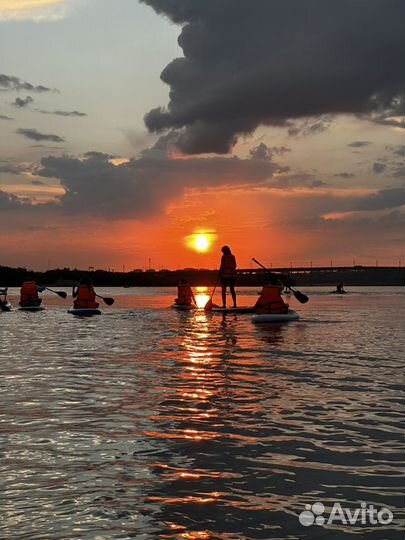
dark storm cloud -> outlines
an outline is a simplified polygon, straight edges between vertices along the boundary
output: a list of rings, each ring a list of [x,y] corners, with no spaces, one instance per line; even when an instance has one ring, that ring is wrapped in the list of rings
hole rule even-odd
[[[13,103],[11,104],[14,106],[18,108],[24,108],[34,102],[33,98],[30,96],[28,96],[24,99],[17,97]]]
[[[288,126],[288,120],[340,113],[366,114],[391,107],[405,80],[403,61],[405,54],[405,35],[403,31],[405,4],[402,0],[214,0],[140,0],[182,26],[179,39],[185,57],[175,59],[162,71],[161,80],[170,86],[170,101],[167,108],[157,107],[144,116],[149,131],[179,130],[178,146],[185,153],[228,152],[240,134],[249,134],[260,124]]]
[[[0,73],[0,90],[5,91],[13,91],[11,90],[20,91],[28,91],[41,93],[54,91],[56,91],[52,89],[41,85],[34,85],[19,78],[14,76],[10,76]]]
[[[114,219],[130,217],[140,219],[162,210],[169,201],[183,194],[186,188],[204,188],[229,185],[264,185],[275,172],[282,172],[288,169],[269,160],[257,159],[223,158],[219,157],[186,159],[170,159],[167,154],[167,148],[171,141],[170,137],[160,139],[153,147],[144,151],[140,157],[118,165],[111,163],[111,156],[98,152],[88,152],[82,160],[68,156],[58,157],[51,156],[42,159],[40,168],[36,171],[36,175],[46,178],[57,178],[66,192],[60,199],[59,208],[68,212],[89,214]]]
[[[60,110],[50,111],[36,109],[36,111],[42,114],[49,115],[53,115],[65,117],[85,117],[88,115],[85,113],[74,110],[75,111],[64,111]]]
[[[379,191],[375,194],[361,198],[354,206],[354,210],[380,210],[397,207],[405,205],[405,187],[400,187],[398,188],[384,189]]]
[[[369,141],[353,141],[353,142],[348,144],[349,147],[358,148],[367,146],[371,144],[373,144]]]
[[[0,115],[0,120],[4,120],[9,121],[14,120],[14,118],[4,115]]]
[[[30,129],[32,128],[27,129],[19,128],[15,133],[22,135],[27,138],[37,141],[64,142],[66,140],[61,137],[57,135],[51,134],[46,134],[38,132],[36,129]]]
[[[8,193],[5,192],[0,190],[0,210],[12,210],[19,209],[25,206],[17,197],[12,194]]]
[[[383,173],[386,169],[386,165],[384,163],[376,162],[373,165],[373,171],[375,174],[379,174]]]

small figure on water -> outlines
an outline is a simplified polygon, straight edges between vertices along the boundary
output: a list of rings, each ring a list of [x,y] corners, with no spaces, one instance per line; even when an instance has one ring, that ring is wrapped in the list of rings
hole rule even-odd
[[[264,285],[259,297],[255,305],[255,312],[259,314],[283,314],[288,313],[289,305],[282,300],[281,293],[284,286],[279,281],[275,274],[271,274],[269,280],[269,284]]]
[[[99,303],[96,300],[96,295],[91,279],[87,276],[83,276],[80,280],[78,286],[74,286],[72,292],[73,299],[75,297],[74,304],[74,309],[96,309],[99,307]]]
[[[235,256],[233,255],[229,246],[223,246],[221,250],[223,254],[221,258],[221,263],[219,271],[219,276],[221,284],[222,292],[222,307],[226,309],[226,293],[227,287],[229,287],[231,295],[233,302],[233,307],[236,309],[237,305],[235,288],[236,274],[236,269],[237,265]]]
[[[7,300],[7,295],[8,287],[3,287],[5,288],[0,288],[0,311],[10,311],[11,309],[11,307]]]
[[[177,297],[174,302],[179,305],[189,306],[196,305],[196,302],[194,294],[190,285],[186,278],[181,278],[178,284],[178,288]]]
[[[23,283],[20,290],[20,300],[19,305],[22,307],[37,307],[42,304],[42,300],[37,293],[43,292],[44,288],[38,286],[36,282],[32,279],[31,279],[24,282]]]
[[[336,286],[336,293],[345,293],[343,282],[339,282]]]

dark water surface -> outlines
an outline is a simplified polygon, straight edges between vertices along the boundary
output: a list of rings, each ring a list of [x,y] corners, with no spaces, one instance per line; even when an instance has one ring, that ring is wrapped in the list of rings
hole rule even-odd
[[[288,324],[252,325],[250,315],[206,315],[202,313],[180,313],[168,309],[174,292],[168,289],[106,289],[99,292],[116,297],[116,303],[99,317],[84,319],[66,314],[69,304],[49,294],[44,295],[48,310],[37,314],[17,312],[0,314],[1,343],[0,362],[1,389],[0,538],[41,540],[172,539],[355,539],[396,540],[405,537],[401,526],[404,485],[403,379],[405,296],[401,288],[359,288],[339,298],[320,288],[312,288],[310,302],[303,307],[292,298],[291,306],[300,313],[301,320]],[[335,502],[353,510],[365,504],[388,509],[394,514],[391,524],[324,522],[303,527],[298,518],[305,505],[324,503],[326,521]],[[252,288],[242,303],[250,304],[256,296]]]

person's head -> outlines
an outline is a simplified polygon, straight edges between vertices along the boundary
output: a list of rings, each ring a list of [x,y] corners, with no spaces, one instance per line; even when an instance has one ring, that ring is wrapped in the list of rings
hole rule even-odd
[[[268,285],[279,285],[279,280],[277,275],[273,273],[269,273],[268,277],[267,275],[266,278],[267,282],[265,283]]]
[[[231,250],[229,246],[226,245],[222,247],[221,250],[224,255],[229,255],[231,254]]]
[[[90,277],[86,275],[84,275],[80,280],[80,284],[88,287],[92,287],[92,282]]]
[[[181,278],[180,280],[180,284],[182,285],[186,285],[188,284],[188,280],[185,278]]]

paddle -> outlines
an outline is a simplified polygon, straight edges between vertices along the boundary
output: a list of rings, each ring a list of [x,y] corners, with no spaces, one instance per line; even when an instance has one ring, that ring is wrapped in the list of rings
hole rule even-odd
[[[277,276],[279,280],[284,286],[289,288],[293,293],[295,298],[301,303],[304,304],[308,302],[309,300],[308,296],[307,296],[303,293],[299,291],[294,289],[291,285],[287,285],[280,280],[279,276]],[[251,259],[262,268],[271,274],[272,272],[260,263],[257,259],[253,258]]]
[[[97,294],[95,294],[95,296],[103,300],[105,304],[109,305],[110,307],[115,301],[115,299],[110,297],[103,297]]]
[[[219,281],[219,277],[218,277],[213,290],[210,298],[204,308],[205,313],[206,312],[208,312],[212,311],[213,305],[213,297]]]
[[[67,298],[67,293],[63,291],[56,291],[47,287],[41,287],[41,288],[49,291],[56,294],[62,298],[65,299]]]

